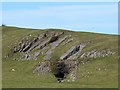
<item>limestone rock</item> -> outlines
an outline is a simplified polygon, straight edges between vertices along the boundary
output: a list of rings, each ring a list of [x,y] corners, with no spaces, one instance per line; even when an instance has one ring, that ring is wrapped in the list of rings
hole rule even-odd
[[[49,61],[45,61],[43,62],[39,62],[34,68],[33,73],[43,73],[50,72],[50,62]]]
[[[62,60],[67,59],[68,58],[72,55],[79,51],[80,47],[79,43],[78,45],[73,46],[65,53],[59,58]]]
[[[51,59],[51,55],[54,51],[53,50],[61,43],[68,37],[66,36],[62,38],[59,38],[57,41],[50,44],[51,46],[51,48],[47,51],[45,57],[44,55],[44,60],[50,60]]]
[[[94,50],[86,52],[85,52],[79,57],[82,58],[92,58],[105,57],[106,56],[115,54],[115,52],[113,52],[113,51],[109,49],[103,50],[98,50],[94,49]]]

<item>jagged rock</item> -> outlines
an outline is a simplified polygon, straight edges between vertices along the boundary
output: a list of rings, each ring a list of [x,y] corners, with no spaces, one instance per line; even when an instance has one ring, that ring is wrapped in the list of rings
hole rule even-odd
[[[15,46],[13,50],[15,52],[13,53],[20,52],[25,52],[29,50],[32,46],[33,45],[38,41],[46,36],[45,33],[44,34],[37,36],[33,37],[32,40],[29,40],[29,37],[23,38],[25,39],[21,39],[23,40],[19,42],[18,45]],[[29,35],[30,37],[32,36],[30,35]]]
[[[50,65],[52,65],[50,61],[45,61],[41,62],[37,62],[39,63],[33,68],[33,73],[46,73],[51,71]],[[66,60],[65,63],[66,66],[69,70],[71,73],[73,70],[73,69],[78,67],[80,63],[76,60]],[[59,62],[59,61],[58,60],[58,62]]]
[[[67,59],[68,58],[72,55],[79,51],[80,47],[79,43],[78,45],[76,45],[72,47],[64,54],[59,58],[62,60]]]
[[[21,51],[26,52],[32,45],[32,43],[30,43]]]
[[[25,47],[25,43],[23,43],[21,44],[21,48],[20,53]]]
[[[59,36],[63,34],[65,32],[60,32],[62,33],[57,33],[49,39],[49,43],[51,43],[57,40],[58,40]]]
[[[79,55],[80,56],[83,49],[87,44],[86,43],[82,43],[81,42],[79,51],[72,55],[68,58],[66,58],[70,60],[71,58],[73,60],[78,59]]]
[[[99,50],[94,50],[83,53],[80,57],[81,58],[92,58],[105,57],[106,56],[115,54],[115,52],[113,52],[109,49],[105,49],[107,50],[101,50],[97,51]]]
[[[38,37],[34,37],[36,38],[32,38],[34,39],[30,42],[29,43],[22,51],[25,52],[29,50],[33,44],[35,44],[39,38]]]
[[[78,54],[78,52],[80,53],[84,47],[88,44],[91,43],[91,41],[85,41],[81,43],[71,47],[66,53],[63,54],[60,58],[61,60],[68,59],[69,58],[69,59],[72,59],[73,57],[76,57],[77,54]],[[74,55],[75,53],[76,55]],[[74,56],[73,55],[74,55]],[[70,58],[69,57],[70,57]]]
[[[51,56],[50,56],[53,52],[51,49],[47,51],[46,54],[43,59],[46,60],[50,60],[51,58]]]
[[[59,39],[58,41],[51,43],[51,49],[54,49],[55,48],[67,38],[69,36],[65,36],[65,37]]]
[[[33,73],[43,73],[50,72],[50,62],[46,61],[42,62],[39,62],[35,67],[33,71]]]
[[[59,36],[63,34],[64,33],[61,33],[57,34],[51,37],[47,40],[38,46],[37,48],[42,49],[48,44],[53,42],[57,40],[59,37]]]
[[[52,54],[54,49],[68,37],[66,36],[64,37],[59,39],[55,42],[51,43],[51,48],[47,51],[45,57],[44,55],[44,60],[50,60],[51,56],[51,54]]]
[[[25,53],[24,55],[24,59],[22,60],[28,60],[30,56],[29,54]]]
[[[40,40],[30,48],[27,52],[29,52],[36,48],[38,45],[39,47],[39,45],[46,36],[47,38],[47,33],[49,32],[47,32],[43,33],[43,34],[38,36],[38,40]]]
[[[49,42],[49,40],[46,41],[41,43],[37,48],[39,49],[43,49]]]
[[[49,40],[48,44],[49,43],[51,43],[57,40],[58,38],[58,36],[52,36]]]
[[[65,45],[68,43],[73,41],[75,39],[71,38],[69,39],[65,42],[62,44]]]
[[[41,52],[39,51],[38,51],[34,53],[34,57],[35,59],[39,56]]]

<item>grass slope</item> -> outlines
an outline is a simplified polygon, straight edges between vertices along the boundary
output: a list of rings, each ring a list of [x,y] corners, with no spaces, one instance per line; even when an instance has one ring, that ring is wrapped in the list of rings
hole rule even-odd
[[[111,88],[118,87],[118,58],[117,53],[116,54],[108,57],[103,58],[91,59],[89,63],[83,64],[81,64],[77,71],[77,79],[75,82],[71,82],[57,83],[56,80],[52,74],[40,74],[40,75],[32,73],[33,69],[33,68],[38,62],[42,60],[42,56],[39,57],[39,60],[22,61],[18,61],[12,60],[12,57],[7,60],[2,59],[2,75],[3,81],[2,79],[3,88]],[[57,47],[56,48],[54,53],[53,56],[59,56],[65,52],[72,46],[79,42],[81,42],[87,40],[92,40],[92,42],[89,46],[84,49],[84,51],[88,51],[97,48],[95,49],[100,49],[109,48],[117,52],[118,49],[117,40],[118,42],[117,36],[113,35],[100,34],[83,32],[75,32],[64,30],[59,30],[61,29],[55,30],[49,29],[52,31],[64,31],[66,35],[70,35],[75,39],[72,43],[71,41],[67,46],[64,46],[64,49],[60,49],[63,48],[62,44],[61,44]],[[2,36],[3,44],[2,42],[3,48],[2,47],[3,53],[3,57],[9,52],[11,47],[13,47],[13,45],[21,40],[25,36],[30,34],[35,35],[45,32],[47,30],[38,30],[21,28],[13,27],[8,27],[4,26],[2,30],[3,34]],[[10,71],[13,67],[16,71],[14,72]]]

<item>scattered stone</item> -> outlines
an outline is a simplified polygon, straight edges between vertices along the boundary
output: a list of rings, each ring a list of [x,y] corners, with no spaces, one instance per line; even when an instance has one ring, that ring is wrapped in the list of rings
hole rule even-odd
[[[102,68],[98,68],[99,72],[101,69]]]
[[[105,57],[106,56],[115,54],[116,53],[110,50],[111,49],[102,50],[98,50],[94,49],[94,50],[83,53],[80,57],[81,58],[92,58]]]
[[[70,80],[66,80],[69,82],[70,82]]]
[[[39,62],[35,67],[33,71],[33,73],[43,73],[50,72],[50,62],[49,61],[45,61],[43,62]]]
[[[31,37],[33,35],[30,34],[29,36]]]
[[[15,72],[15,69],[11,69],[12,72]]]

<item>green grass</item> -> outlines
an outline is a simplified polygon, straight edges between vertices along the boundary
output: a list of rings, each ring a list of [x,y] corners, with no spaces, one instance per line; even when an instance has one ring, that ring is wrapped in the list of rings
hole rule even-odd
[[[41,54],[38,59],[39,60],[21,61],[22,60],[18,61],[12,59],[14,58],[12,56],[8,58],[10,59],[4,59],[4,56],[7,55],[8,52],[10,52],[10,48],[11,48],[24,37],[30,34],[34,35],[38,35],[50,29],[42,30],[26,29],[22,28],[12,27],[3,27],[3,44],[2,42],[3,48],[2,47],[3,52],[2,69],[2,80],[3,88],[114,88],[118,87],[118,58],[117,53],[118,47],[117,42],[118,40],[116,35],[110,35],[93,33],[81,32],[75,32],[64,30],[59,29],[57,30],[50,30],[56,32],[60,31],[64,31],[65,35],[71,35],[74,39],[74,41],[67,44],[67,46],[63,46],[62,42],[58,47],[56,47],[54,52],[52,56],[59,56],[68,50],[69,50],[69,48],[79,42],[86,41],[84,40],[89,40],[93,41],[84,49],[84,51],[88,51],[94,49],[100,49],[109,48],[117,52],[115,53],[117,54],[107,57],[104,58],[90,59],[90,62],[85,64],[81,64],[76,72],[77,72],[77,79],[75,82],[71,82],[57,83],[56,79],[55,78],[51,73],[41,74],[36,74],[32,73],[35,65],[38,64],[39,61],[43,60],[43,56]],[[15,72],[12,72],[11,69],[15,69]],[[47,51],[47,49],[41,51],[43,51],[43,52]],[[18,54],[16,54],[16,57],[18,57]],[[63,34],[62,38],[64,36]],[[100,70],[97,69],[101,68],[100,69]],[[88,73],[89,71],[90,73],[90,74]],[[89,77],[84,77],[87,76]]]
[[[44,88],[42,87],[51,88],[86,88],[93,88],[91,87],[97,88],[95,87],[102,88],[113,88],[118,87],[118,72],[117,67],[118,69],[117,62],[117,58],[115,57],[111,57],[107,58],[102,58],[97,60],[92,60],[89,63],[80,65],[80,66],[77,71],[77,80],[75,82],[71,82],[57,83],[56,79],[54,77],[51,73],[45,74],[41,75],[43,74],[38,75],[38,74],[32,74],[33,66],[37,64],[37,61],[12,61],[14,60],[3,61],[3,87],[12,87],[21,88],[19,87],[26,88],[28,87],[33,88]],[[17,71],[13,72],[11,71],[12,67],[13,68]],[[100,71],[98,70],[99,68],[101,69]],[[85,76],[90,76],[88,77],[83,77]],[[90,72],[90,74],[87,73]]]

